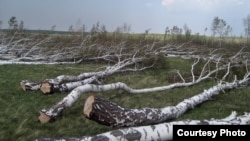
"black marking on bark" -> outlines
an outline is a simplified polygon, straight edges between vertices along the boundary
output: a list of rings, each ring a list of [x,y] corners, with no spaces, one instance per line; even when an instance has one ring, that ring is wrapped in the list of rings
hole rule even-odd
[[[108,137],[101,135],[97,136],[95,136],[91,138],[91,141],[110,141],[110,139]]]
[[[154,131],[156,127],[154,126],[156,125],[151,125],[152,130]]]
[[[116,137],[121,136],[124,134],[119,130],[114,130],[116,131],[112,131],[110,134]]]
[[[81,81],[81,84],[84,85],[85,85],[84,81]]]
[[[129,141],[135,141],[138,140],[136,141],[140,140],[142,135],[141,134],[139,131],[131,129],[133,130],[128,133],[124,135],[124,138],[128,140]]]
[[[196,124],[201,125],[208,125],[210,124],[206,121],[204,120],[202,120],[198,123]]]
[[[127,133],[125,133],[125,134],[119,130],[112,131],[110,134],[116,137],[121,137],[130,141],[136,140],[140,140],[142,135],[141,134],[140,132],[136,130],[131,129],[127,131],[129,132]]]
[[[157,133],[157,134],[160,139],[160,134],[158,130]]]
[[[103,87],[100,87],[100,91],[103,92],[104,91]]]
[[[70,96],[75,100],[76,100],[75,96],[73,95]]]
[[[147,137],[147,132],[143,127],[143,130],[145,134],[145,141]]]
[[[168,134],[169,132],[169,128],[168,124],[165,124]]]
[[[68,92],[69,91],[67,85],[65,84],[60,85],[62,86],[58,86],[60,91],[63,92]]]

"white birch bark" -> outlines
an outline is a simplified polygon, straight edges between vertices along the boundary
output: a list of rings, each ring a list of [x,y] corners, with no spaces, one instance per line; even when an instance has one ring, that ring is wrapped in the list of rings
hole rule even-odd
[[[31,91],[29,90],[35,91],[40,90],[40,86],[41,82],[31,82],[27,80],[23,80],[20,82],[21,88],[25,91]]]
[[[21,61],[9,60],[11,61],[0,60],[0,66],[3,65],[16,65],[20,64],[25,65],[50,65],[65,64],[79,64],[77,63],[81,62],[81,60],[76,62],[56,62],[40,61],[31,62],[27,61]],[[30,58],[30,59],[34,61],[34,58]]]
[[[166,141],[170,140],[173,140],[173,125],[246,125],[250,123],[250,113],[246,113],[243,115],[238,115],[234,110],[229,116],[223,119],[215,119],[213,118],[209,120],[189,120],[191,119],[180,121],[176,121],[163,123],[159,124],[144,126],[134,127],[124,128],[106,132],[91,136],[84,136],[80,138],[73,137],[71,138],[44,138],[36,139],[36,141],[44,141],[42,140],[51,141],[69,141],[67,140],[74,141],[94,141],[98,140],[107,141],[122,141],[120,140],[127,141],[141,141],[162,140]]]
[[[91,83],[94,81],[102,80],[106,77],[113,74],[117,72],[129,71],[131,71],[127,68],[123,70],[123,68],[124,68],[142,61],[142,59],[138,58],[130,58],[132,59],[127,59],[119,62],[112,66],[108,67],[103,71],[95,72],[90,72],[82,73],[77,76],[67,75],[60,75],[53,79],[47,79],[40,82],[41,83],[35,82],[31,82],[27,80],[23,80],[20,82],[21,86],[25,91],[28,90],[37,90],[41,89],[41,90],[44,94],[58,92],[67,92],[79,86]],[[137,71],[147,68],[153,67],[154,63],[150,66],[145,66],[142,68],[136,68]]]
[[[40,111],[41,115],[39,116],[39,120],[43,123],[44,123],[55,120],[59,115],[61,115],[64,110],[69,107],[83,94],[87,92],[100,92],[118,89],[122,89],[130,93],[135,93],[133,94],[142,93],[153,92],[158,91],[162,91],[171,88],[179,86],[185,86],[185,83],[183,84],[174,85],[159,87],[144,89],[140,89],[136,90],[129,87],[126,84],[119,82],[116,83],[104,85],[99,85],[87,84],[76,88],[68,95],[55,105],[48,109],[49,110],[43,109]],[[210,88],[199,94],[188,99],[186,99],[175,106],[165,107],[161,109],[152,109],[152,114],[156,115],[158,114],[160,118],[158,122],[158,123],[164,121],[171,119],[177,118],[183,114],[188,110],[191,109],[197,105],[202,103],[210,99],[214,96],[220,94],[221,91],[229,90],[244,86],[248,84],[250,77],[250,73],[248,73],[242,80],[238,81],[236,80],[232,82],[228,83],[222,83],[222,82]],[[42,120],[44,116],[49,118],[46,118],[50,120],[44,121]],[[143,110],[139,112],[145,113],[148,110]],[[138,112],[136,108],[134,112]],[[131,123],[128,123],[128,127],[129,125]],[[119,119],[117,122],[119,122],[120,123]],[[122,121],[121,125],[123,125]]]
[[[206,101],[212,99],[213,96],[218,95],[222,91],[230,90],[238,87],[245,84],[250,80],[247,77],[247,81],[243,83],[241,82],[233,82],[230,84],[224,84],[220,83],[217,85],[201,93],[190,98],[186,99],[175,106],[166,107],[162,108],[151,108],[131,109],[121,106],[96,96],[92,95],[86,100],[84,110],[84,114],[87,118],[95,121],[102,124],[115,127],[118,126],[122,127],[133,126],[151,125],[152,124],[161,123],[165,121],[177,118],[184,114],[185,112]],[[125,87],[119,87],[121,88],[132,93],[133,93],[133,90],[128,89],[126,85]],[[226,73],[225,76],[229,74]]]

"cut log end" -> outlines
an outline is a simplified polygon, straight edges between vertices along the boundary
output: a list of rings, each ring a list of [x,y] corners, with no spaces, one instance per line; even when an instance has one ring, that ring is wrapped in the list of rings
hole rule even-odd
[[[51,117],[40,111],[40,117],[39,115],[38,120],[42,123],[47,123],[51,121]]]
[[[21,87],[25,92],[26,90],[25,82],[27,81],[21,81],[20,84]]]
[[[51,94],[52,92],[52,84],[51,84],[48,82],[43,82],[41,85],[40,90],[41,90],[43,94]]]
[[[92,107],[95,100],[95,95],[93,94],[91,95],[87,98],[85,102],[84,107],[83,113],[85,117],[89,118],[92,111]]]

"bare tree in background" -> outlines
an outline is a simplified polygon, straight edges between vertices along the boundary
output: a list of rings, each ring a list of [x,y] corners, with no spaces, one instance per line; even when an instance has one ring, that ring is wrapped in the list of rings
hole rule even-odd
[[[9,20],[8,22],[9,26],[10,33],[13,34],[18,28],[18,22],[15,16],[12,16]]]
[[[2,26],[3,22],[4,21],[0,20],[0,29],[2,29]]]
[[[166,40],[167,35],[170,33],[170,30],[168,26],[165,28],[164,39],[164,43]]]
[[[173,26],[173,28],[171,30],[171,34],[181,34],[182,33],[182,29],[177,26]]]
[[[73,30],[73,25],[70,25],[68,31],[68,32],[73,33],[74,29]]]
[[[24,22],[22,21],[20,21],[20,23],[18,27],[19,32],[20,31],[23,31],[24,29]]]
[[[51,31],[55,31],[56,25],[53,25],[50,30]]]
[[[188,24],[184,24],[183,28],[185,35],[185,39],[187,42],[190,38],[191,40],[191,29],[186,25]]]
[[[250,13],[243,21],[245,29],[245,33],[247,40],[247,45],[249,41],[248,37],[249,39],[250,33]]]
[[[231,26],[227,24],[225,20],[218,18],[220,17],[215,17],[213,20],[211,29],[212,33],[212,36],[214,36],[218,35],[220,39],[219,46],[220,47],[222,47],[222,42],[224,37],[229,35],[230,32],[231,34],[232,28]]]

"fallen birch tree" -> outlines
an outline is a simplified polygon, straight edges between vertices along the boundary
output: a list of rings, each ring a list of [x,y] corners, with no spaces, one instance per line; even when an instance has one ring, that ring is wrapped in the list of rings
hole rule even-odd
[[[208,89],[203,92],[192,97],[184,100],[175,106],[170,106],[162,108],[150,108],[132,109],[126,108],[106,100],[98,97],[94,95],[88,97],[85,103],[83,112],[86,118],[90,119],[102,124],[114,127],[121,127],[149,125],[161,123],[170,120],[175,119],[179,117],[189,110],[202,103],[211,99],[222,92],[238,88],[247,85],[250,79],[250,74],[247,74],[243,79],[239,81],[235,79],[232,83],[220,83]],[[134,92],[129,88],[121,83],[118,87],[123,89],[127,91]]]
[[[136,141],[160,140],[168,141],[173,140],[173,126],[176,125],[248,125],[250,122],[250,113],[246,113],[242,115],[238,115],[234,110],[229,116],[223,119],[214,119],[205,120],[207,119],[199,120],[193,120],[189,119],[181,121],[177,121],[167,122],[159,124],[144,126],[134,127],[124,128],[106,132],[91,136],[76,137],[68,138],[41,138],[35,140],[37,141],[68,141],[66,140],[75,141],[94,141],[98,140],[111,141],[119,141],[123,140]]]
[[[108,76],[118,72],[130,71],[133,69],[132,68],[138,71],[150,68],[154,66],[154,63],[149,66],[145,66],[141,68],[133,67],[130,69],[128,67],[137,63],[138,63],[145,59],[137,58],[136,58],[132,57],[134,58],[124,60],[122,61],[119,60],[119,62],[112,66],[106,67],[107,68],[103,71],[95,72],[90,72],[82,73],[76,76],[68,75],[60,75],[53,79],[48,79],[38,82],[32,82],[27,80],[23,80],[19,83],[24,91],[33,90],[41,90],[44,94],[48,94],[58,92],[66,92],[70,91],[79,86],[92,83],[95,81],[98,83],[98,82],[102,81],[108,77]]]
[[[62,115],[62,112],[66,109],[72,106],[75,101],[77,101],[81,95],[87,92],[101,92],[118,89],[122,89],[130,93],[136,94],[141,93],[145,93],[161,91],[167,90],[178,87],[190,86],[198,83],[207,78],[213,73],[218,72],[216,71],[212,71],[206,75],[205,74],[202,70],[200,77],[199,76],[196,80],[193,71],[193,67],[192,68],[191,70],[193,78],[192,82],[187,82],[183,81],[182,83],[176,83],[165,86],[151,88],[139,89],[133,89],[127,86],[125,83],[119,82],[111,84],[101,85],[88,84],[77,87],[70,92],[69,94],[56,104],[47,110],[43,108],[40,112],[40,115],[38,119],[39,119],[41,123],[46,123],[50,121],[54,121],[58,116]],[[223,84],[219,84],[210,89],[209,88],[209,93],[207,94],[207,91],[204,91],[204,93],[208,95],[214,95],[221,91],[222,90],[228,89],[232,89],[236,87],[238,87],[246,83],[245,81],[248,81],[248,76],[247,76],[239,83],[235,79],[235,82]],[[228,64],[227,68],[227,72],[224,76],[222,80],[224,80],[227,75],[229,74],[230,70],[230,64]],[[179,117],[178,115],[184,114],[181,112],[176,112],[176,115],[173,117]],[[206,97],[204,97],[205,99],[204,100],[207,101]],[[172,113],[168,113],[167,111],[167,114],[174,114]],[[193,64],[194,67],[196,63]],[[197,97],[194,98],[197,100]],[[195,103],[192,104],[196,105]]]
[[[33,90],[41,90],[45,94],[49,93],[62,92],[67,92],[72,90],[77,87],[82,85],[91,83],[102,79],[107,76],[117,72],[134,71],[139,71],[151,68],[155,65],[157,59],[155,59],[154,63],[147,66],[137,67],[137,63],[146,61],[150,59],[145,56],[134,57],[138,54],[139,50],[137,50],[132,57],[127,54],[123,54],[121,50],[119,55],[112,55],[118,60],[116,64],[110,67],[107,67],[106,70],[97,72],[90,72],[79,74],[78,76],[62,75],[55,77],[57,78],[43,80],[38,82],[32,82],[28,80],[21,80],[20,84],[24,91]],[[225,58],[220,57],[214,53],[216,50],[210,52],[207,57],[201,55],[197,55],[190,57],[196,60],[192,66],[192,69],[199,63],[201,59],[206,61],[205,66],[204,64],[203,69],[200,74],[199,79],[195,80],[194,77],[195,77],[192,73],[192,83],[201,81],[208,78],[213,74],[226,68],[224,67],[230,63],[231,66],[249,65],[247,61],[243,61],[243,59],[248,59],[244,56],[240,57],[244,48],[243,48],[233,56],[228,58],[226,61]],[[146,49],[145,54],[150,54],[153,58],[157,58],[156,56],[162,54],[164,55],[173,54],[171,51],[176,49],[175,53],[180,51],[180,54],[183,54],[192,56],[196,50],[191,50],[183,49],[183,45],[175,46],[167,45],[158,49],[153,50],[154,46]],[[209,66],[212,62],[216,64],[216,69],[210,70]],[[105,55],[103,56],[99,56],[95,58],[101,59],[101,58],[105,60],[111,56]],[[177,70],[178,75],[179,75],[183,82],[185,82],[184,78],[180,74]],[[121,60],[125,55],[128,59]],[[203,75],[208,72],[207,77]],[[134,65],[134,67],[127,68],[132,65]],[[74,63],[78,63],[83,60],[78,61]],[[31,64],[38,62],[30,62]],[[189,54],[188,51],[193,51]],[[94,57],[91,58],[94,60]],[[193,73],[193,70],[190,71]],[[185,50],[187,53],[185,54]],[[60,62],[63,63],[65,62]]]
[[[191,46],[191,42],[180,44],[173,44],[169,43],[162,45],[163,42],[159,40],[149,42],[145,41],[136,42],[133,40],[128,39],[120,41],[119,43],[113,43],[113,40],[107,40],[108,44],[102,42],[98,42],[98,40],[92,40],[94,36],[88,35],[83,37],[77,36],[68,36],[67,38],[59,36],[43,36],[32,34],[25,36],[16,33],[12,35],[7,35],[4,33],[0,35],[0,65],[11,64],[57,64],[76,63],[80,63],[84,61],[93,61],[102,60],[106,62],[116,62],[120,58],[124,59],[129,57],[136,52],[140,51],[140,57],[144,57],[147,55],[154,56],[163,55],[166,57],[180,57],[186,59],[195,58],[199,57],[205,60],[212,58],[216,61],[221,55],[221,53],[215,54],[215,50],[209,53],[204,53],[207,55],[202,55],[202,53],[207,52],[208,49],[203,48],[198,49]],[[249,56],[249,53],[241,57],[245,58],[246,60],[246,56]],[[237,64],[238,62],[239,54],[235,60]],[[223,58],[227,62],[227,58]]]
[[[87,36],[80,39],[77,35],[74,40],[64,41],[72,38],[71,36],[57,40],[62,36],[50,36],[28,35],[25,37],[19,35],[19,33],[14,33],[16,34],[10,36],[3,34],[0,35],[0,65],[13,64],[54,64],[79,63],[83,61],[98,60],[114,61],[117,59],[117,55],[119,54],[118,50],[119,46],[106,47],[101,44],[91,41],[91,36]],[[75,42],[75,40],[79,40],[81,42]]]

